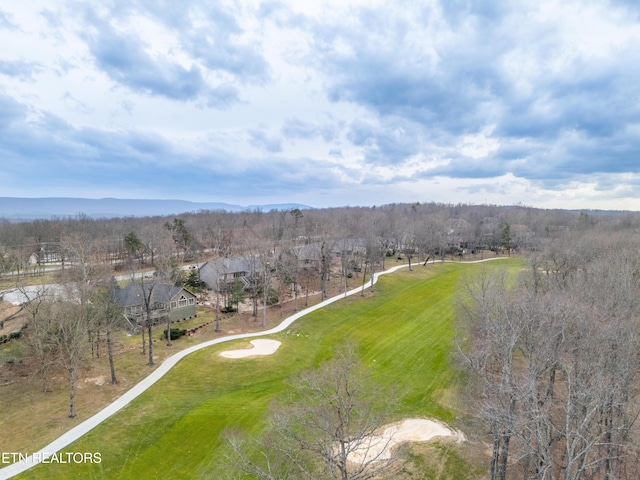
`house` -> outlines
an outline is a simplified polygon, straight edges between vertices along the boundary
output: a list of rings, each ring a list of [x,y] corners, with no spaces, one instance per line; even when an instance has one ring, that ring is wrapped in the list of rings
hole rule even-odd
[[[342,266],[354,271],[361,271],[357,259],[366,255],[367,248],[365,240],[359,239],[345,238],[336,241],[328,242],[317,242],[291,247],[285,250],[276,250],[274,257],[281,259],[294,259],[300,269],[314,269],[318,272],[321,267],[323,254],[328,257],[329,264],[341,264]]]
[[[185,288],[167,284],[151,282],[147,283],[132,282],[123,288],[117,288],[114,293],[114,297],[124,310],[124,314],[131,323],[140,325],[144,320],[147,303],[150,307],[152,323],[157,323],[161,321],[166,321],[167,317],[173,322],[197,316],[196,309],[196,296]]]
[[[55,242],[45,242],[38,245],[38,249],[30,254],[26,262],[28,266],[31,266],[47,264],[58,263],[63,260],[59,244]]]
[[[209,289],[222,292],[231,290],[232,286],[236,281],[240,281],[245,289],[249,289],[256,278],[263,275],[262,270],[262,263],[257,256],[253,257],[242,257],[224,258],[205,263],[200,269],[200,279],[206,284]]]
[[[293,256],[297,259],[300,267],[317,267],[321,264],[322,248],[322,243],[313,243],[300,246],[293,247],[292,252]]]

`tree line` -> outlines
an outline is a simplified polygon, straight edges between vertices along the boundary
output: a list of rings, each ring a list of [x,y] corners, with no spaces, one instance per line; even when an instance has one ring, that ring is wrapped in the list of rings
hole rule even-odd
[[[73,260],[65,246],[66,239],[73,235],[83,235],[99,244],[102,261],[119,270],[127,271],[131,262],[153,266],[157,256],[170,249],[181,261],[198,261],[209,258],[239,255],[256,243],[265,244],[273,249],[281,243],[307,244],[327,238],[333,239],[358,238],[369,242],[369,246],[408,252],[412,255],[458,255],[462,251],[504,251],[515,248],[536,248],[539,242],[556,237],[566,231],[597,230],[634,232],[640,225],[640,217],[632,212],[580,212],[536,209],[522,206],[504,207],[485,205],[454,205],[430,203],[394,204],[373,207],[352,207],[266,212],[258,210],[241,212],[203,211],[167,216],[94,219],[81,214],[72,218],[56,218],[26,222],[11,222],[0,219],[0,275],[24,270],[28,273],[42,272],[37,268],[50,261],[63,265]]]
[[[558,480],[639,478],[638,431],[636,420],[639,414],[640,332],[638,295],[640,284],[639,236],[611,232],[607,234],[571,234],[552,240],[543,249],[529,253],[529,269],[515,278],[504,274],[490,275],[485,271],[469,281],[461,307],[460,355],[471,374],[468,395],[478,412],[491,445],[490,478],[500,480],[511,478],[530,478]]]

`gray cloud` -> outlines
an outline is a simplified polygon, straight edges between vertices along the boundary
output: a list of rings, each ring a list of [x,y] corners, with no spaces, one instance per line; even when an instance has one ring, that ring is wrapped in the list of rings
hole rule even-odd
[[[144,50],[145,45],[138,37],[132,34],[124,34],[116,31],[110,24],[102,22],[95,22],[96,34],[88,36],[87,40],[89,48],[99,67],[105,71],[113,80],[141,93],[163,96],[178,100],[191,100],[196,98],[207,88],[200,70],[196,65],[188,69],[163,57],[152,59]]]
[[[270,77],[268,65],[256,45],[246,45],[236,40],[243,33],[232,14],[219,7],[200,2],[188,2],[179,6],[165,2],[134,2],[130,4],[120,4],[110,12],[110,17],[99,16],[92,8],[85,11],[85,18],[93,27],[92,32],[83,35],[98,67],[115,81],[137,92],[182,101],[204,100],[205,105],[215,108],[225,108],[239,101],[239,91],[236,84],[264,84]],[[160,21],[168,28],[174,30],[182,48],[193,60],[191,66],[186,67],[172,60],[165,54],[151,57],[147,51],[147,44],[137,33],[114,28],[113,20],[129,21],[137,14],[141,14]],[[205,78],[205,73],[212,73],[225,80],[215,85]]]
[[[350,141],[355,145],[362,147],[364,152],[366,161],[370,163],[379,165],[390,164],[394,165],[401,163],[413,155],[420,151],[420,136],[415,132],[408,132],[403,128],[397,125],[394,125],[389,122],[385,126],[379,127],[363,121],[358,120],[353,122],[347,136]]]
[[[24,106],[11,97],[0,91],[0,129],[5,130],[18,120],[22,120],[26,115],[26,110]]]
[[[501,89],[501,80],[495,71],[496,57],[505,46],[490,36],[482,38],[492,44],[477,47],[479,38],[484,36],[484,30],[466,32],[452,45],[446,45],[446,51],[439,51],[438,45],[429,45],[429,36],[419,39],[425,44],[418,44],[407,32],[418,32],[422,29],[429,30],[436,12],[425,9],[416,12],[389,15],[388,11],[365,8],[358,12],[359,29],[346,24],[342,28],[324,29],[321,24],[316,27],[314,40],[317,56],[328,76],[328,96],[335,101],[347,101],[362,104],[380,114],[401,116],[433,129],[444,129],[455,134],[474,131],[491,119],[491,112],[484,107],[496,100],[496,90]],[[407,25],[411,20],[412,13],[419,19],[417,24]],[[349,44],[349,53],[343,53],[340,45]]]
[[[232,75],[234,82],[246,84],[262,84],[270,80],[269,67],[260,50],[260,46],[239,40],[243,33],[236,19],[241,12],[233,10],[233,3],[224,7],[217,4],[198,1],[179,2],[149,1],[119,2],[111,12],[109,18],[97,17],[94,11],[88,9],[87,18],[97,29],[98,37],[89,43],[98,60],[103,60],[106,71],[113,71],[109,66],[117,67],[119,76],[130,77],[133,85],[140,83],[146,86],[150,82],[143,77],[139,82],[134,80],[139,76],[132,64],[124,59],[116,64],[114,55],[109,52],[116,44],[126,45],[147,64],[158,63],[153,70],[167,80],[174,80],[183,78],[188,92],[202,88],[198,83],[203,79],[191,71],[209,71],[225,75]],[[144,41],[133,34],[124,35],[116,32],[111,26],[110,20],[129,21],[137,16],[141,15],[159,22],[165,27],[173,31],[180,42],[180,48],[192,58],[197,66],[187,70],[177,65],[167,65],[167,61],[153,60],[144,55]],[[151,84],[150,91],[156,90],[173,98],[182,99],[184,94],[180,90],[173,92],[164,85],[161,89]],[[237,90],[228,83],[223,89],[226,94],[220,97],[233,101],[237,95]],[[233,95],[227,95],[231,88],[235,89]],[[219,88],[213,88],[214,97]]]
[[[182,41],[181,45],[188,53],[201,62],[203,67],[212,70],[233,74],[236,80],[245,83],[263,83],[269,80],[269,67],[260,50],[259,45],[243,43],[237,39],[244,33],[237,20],[241,13],[239,5],[229,4],[225,5],[214,2],[188,1],[178,3],[152,0],[137,2],[137,8],[145,14],[157,19],[178,33]]]
[[[250,144],[259,149],[265,149],[271,153],[276,153],[282,151],[281,139],[278,137],[270,136],[263,130],[259,130],[255,129],[253,130],[249,130],[248,133],[250,140],[249,139]]]
[[[242,33],[235,20],[233,15],[217,7],[211,6],[206,14],[209,24],[205,27],[196,28],[192,27],[188,29],[188,33],[186,37],[184,46],[192,55],[201,60],[208,69],[217,70],[232,73],[239,82],[263,84],[270,79],[269,66],[255,45],[244,45],[235,43],[231,40]]]
[[[0,10],[0,29],[14,30],[17,29],[16,25],[12,22],[9,15],[1,9]]]
[[[304,121],[298,118],[291,118],[286,120],[281,129],[282,135],[290,139],[312,139],[322,137],[327,143],[332,141],[338,136],[338,125],[326,123],[327,124],[317,124]]]
[[[42,71],[41,65],[35,62],[20,60],[0,60],[0,73],[8,76],[15,77],[23,81],[31,80],[36,73]]]

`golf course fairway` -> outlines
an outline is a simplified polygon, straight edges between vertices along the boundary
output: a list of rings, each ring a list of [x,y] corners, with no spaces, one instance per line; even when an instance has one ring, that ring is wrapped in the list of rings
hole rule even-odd
[[[273,354],[235,359],[220,357],[220,351],[250,348],[249,340],[237,340],[205,348],[188,355],[155,384],[116,414],[99,425],[62,452],[99,454],[99,462],[77,462],[40,464],[13,478],[91,479],[219,478],[226,461],[227,445],[220,435],[225,429],[234,428],[258,434],[263,428],[270,401],[291,388],[287,382],[295,373],[314,367],[328,358],[334,345],[350,338],[357,343],[362,361],[371,371],[376,381],[384,385],[397,385],[402,395],[393,422],[409,417],[433,418],[455,425],[456,415],[455,398],[462,376],[453,366],[451,356],[454,346],[457,293],[465,276],[480,268],[522,269],[521,260],[503,259],[479,265],[456,263],[419,265],[380,277],[371,295],[348,297],[300,318],[285,331],[268,337],[282,343]]]

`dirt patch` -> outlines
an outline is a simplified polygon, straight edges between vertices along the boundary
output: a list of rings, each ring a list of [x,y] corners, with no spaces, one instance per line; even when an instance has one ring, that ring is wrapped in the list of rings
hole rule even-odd
[[[97,376],[99,377],[89,378],[85,378],[84,381],[86,383],[91,383],[100,386],[104,385],[105,381],[105,377],[103,376]]]
[[[5,335],[21,330],[24,324],[24,317],[22,314],[15,316],[22,308],[9,302],[4,301],[0,301],[0,324],[3,328],[0,328],[0,335],[7,334]]]

